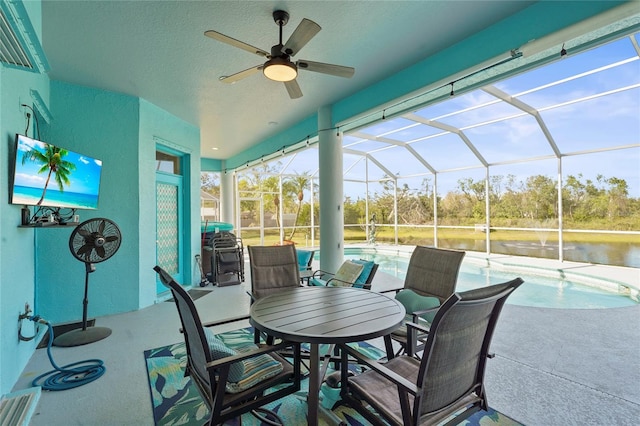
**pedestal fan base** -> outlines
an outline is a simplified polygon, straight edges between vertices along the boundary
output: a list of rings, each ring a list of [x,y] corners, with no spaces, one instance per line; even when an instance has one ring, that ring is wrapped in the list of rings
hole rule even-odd
[[[85,329],[87,330],[79,329],[72,330],[61,335],[54,339],[53,345],[60,347],[70,347],[83,345],[95,342],[103,339],[107,337],[112,333],[111,329],[104,327],[89,327]]]

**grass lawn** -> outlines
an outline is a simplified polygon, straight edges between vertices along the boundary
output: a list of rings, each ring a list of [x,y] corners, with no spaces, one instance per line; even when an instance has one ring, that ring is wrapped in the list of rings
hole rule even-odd
[[[564,231],[563,236],[565,242],[580,243],[638,243],[639,235],[601,233],[595,232],[576,232]],[[556,231],[551,232],[543,231],[524,231],[496,230],[491,232],[490,237],[492,241],[539,241],[543,238],[548,242],[558,242],[558,235]],[[433,244],[433,230],[429,228],[407,227],[399,227],[398,232],[398,243],[403,244]],[[484,240],[486,236],[484,232],[479,232],[472,229],[460,229],[438,228],[438,239],[461,240]],[[367,241],[365,231],[359,228],[347,227],[344,234],[345,241],[351,243]],[[377,242],[394,243],[395,237],[392,227],[378,226],[376,236]],[[260,235],[257,230],[243,231],[242,236],[244,245],[255,245],[260,244]],[[293,242],[300,246],[312,245],[310,239],[306,237],[306,230],[295,234]],[[265,245],[271,245],[279,243],[279,234],[275,231],[265,231]],[[316,245],[318,244],[319,232],[316,232]]]
[[[563,231],[563,238],[565,242],[599,243],[637,243],[639,239],[638,235],[601,233],[593,232],[577,232]],[[539,241],[543,238],[550,242],[558,242],[558,232],[549,232],[496,230],[490,232],[490,240],[495,241]],[[478,232],[471,229],[460,229],[438,228],[438,239],[461,239],[484,240],[487,236],[482,232]],[[415,228],[403,227],[398,229],[398,239],[400,243],[417,239],[433,239],[433,232],[432,228]],[[375,238],[379,241],[394,241],[394,233],[391,227],[379,227]],[[348,230],[345,233],[345,240],[365,240],[364,232],[359,232]]]

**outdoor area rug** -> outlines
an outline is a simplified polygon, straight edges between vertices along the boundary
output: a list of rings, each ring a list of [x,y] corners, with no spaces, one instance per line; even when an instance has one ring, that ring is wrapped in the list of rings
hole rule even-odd
[[[143,351],[147,368],[153,411],[154,421],[157,426],[190,425],[201,425],[208,417],[208,411],[197,390],[188,377],[184,377],[184,370],[186,363],[186,352],[184,342]],[[265,406],[265,408],[275,411],[287,425],[302,425],[306,423],[306,404],[294,395],[285,397]],[[487,412],[479,412],[461,424],[471,426],[517,426],[521,424],[491,409]],[[231,348],[253,343],[253,329],[249,327],[216,335]],[[369,422],[353,409],[345,406],[340,406],[333,411],[350,426],[369,426]],[[379,359],[386,355],[383,351],[365,342],[349,344],[369,357]],[[236,426],[241,424],[247,426],[260,426],[265,425],[250,414],[244,414],[241,423],[237,420],[227,421],[224,426]],[[302,381],[302,390],[308,389],[308,378]],[[327,348],[321,347],[321,352]]]

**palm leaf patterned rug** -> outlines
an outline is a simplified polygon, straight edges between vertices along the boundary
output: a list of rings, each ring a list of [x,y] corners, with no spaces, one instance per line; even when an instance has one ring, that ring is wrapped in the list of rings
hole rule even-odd
[[[144,351],[152,401],[154,421],[157,426],[202,425],[208,417],[208,411],[199,394],[189,377],[185,377],[186,353],[184,342]],[[288,396],[265,406],[265,408],[275,411],[287,424],[294,425],[306,424],[306,406],[298,397]],[[472,426],[516,426],[520,424],[490,408],[489,412],[480,411],[462,424]],[[249,327],[216,335],[230,347],[239,347],[253,342],[253,329]],[[350,426],[368,426],[369,422],[354,410],[344,406],[339,406],[333,411]],[[383,351],[365,342],[358,342],[350,345],[370,358],[379,359],[385,355]],[[236,420],[228,421],[224,426],[263,426],[252,414],[242,415],[242,421]],[[307,389],[309,380],[303,380],[302,385],[303,390]],[[321,352],[327,349],[320,347]]]

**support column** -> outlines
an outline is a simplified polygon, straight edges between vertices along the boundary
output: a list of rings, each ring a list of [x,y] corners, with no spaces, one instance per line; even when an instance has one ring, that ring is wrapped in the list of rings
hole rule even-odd
[[[234,224],[234,228],[237,229],[237,224],[235,224],[234,213],[234,184],[233,173],[230,171],[226,171],[226,162],[222,160],[222,169],[220,182],[221,204],[221,221]]]
[[[558,258],[560,262],[564,261],[563,222],[563,205],[562,188],[563,182],[562,161],[562,157],[558,157],[558,177],[557,181],[558,203]]]
[[[320,109],[318,113],[319,145],[319,180],[320,192],[319,196],[320,210],[320,269],[331,272],[335,272],[343,262],[344,254],[343,242],[344,238],[343,189],[343,166],[342,139],[332,127],[331,109],[325,106]]]

